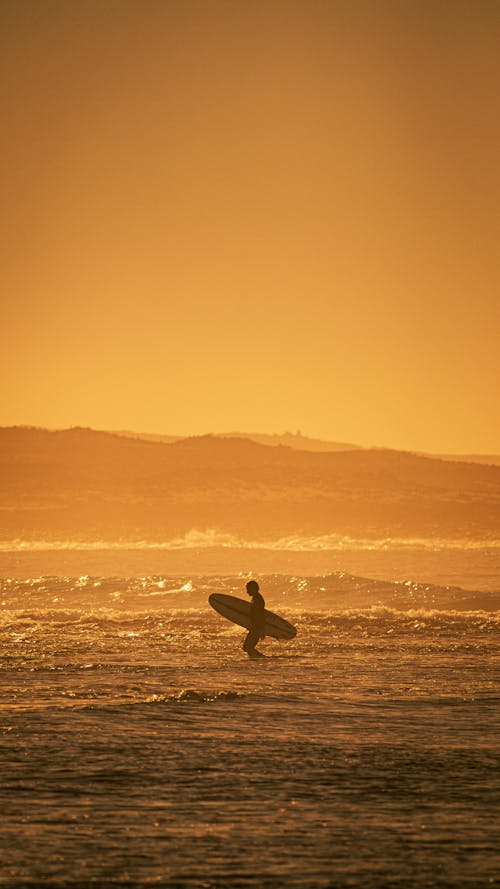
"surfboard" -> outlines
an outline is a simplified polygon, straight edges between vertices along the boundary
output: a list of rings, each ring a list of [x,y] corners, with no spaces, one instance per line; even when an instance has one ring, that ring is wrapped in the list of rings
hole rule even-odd
[[[234,623],[247,629],[251,627],[250,610],[250,603],[232,595],[214,593],[209,596],[209,603],[213,609],[225,618]],[[295,636],[297,631],[295,627],[283,618],[265,608],[264,612],[265,620],[265,635],[281,640],[290,640]]]

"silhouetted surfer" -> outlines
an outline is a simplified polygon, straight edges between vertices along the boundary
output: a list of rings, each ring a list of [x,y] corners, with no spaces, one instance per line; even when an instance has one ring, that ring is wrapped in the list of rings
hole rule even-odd
[[[251,658],[265,657],[264,654],[256,649],[256,645],[260,639],[264,638],[264,629],[265,619],[264,615],[265,603],[264,599],[259,591],[259,585],[255,580],[251,580],[246,585],[247,594],[251,597],[252,601],[250,607],[250,612],[251,626],[243,645],[243,648]]]

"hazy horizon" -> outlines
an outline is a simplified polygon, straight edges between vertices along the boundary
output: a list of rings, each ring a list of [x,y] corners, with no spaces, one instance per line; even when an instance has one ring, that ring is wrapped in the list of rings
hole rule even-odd
[[[400,450],[406,453],[417,453],[427,455],[431,457],[453,458],[458,457],[493,457],[498,458],[500,454],[500,444],[497,452],[467,452],[463,450],[440,452],[422,450],[415,447],[399,448],[386,443],[378,443],[372,442],[367,444],[351,441],[342,441],[337,438],[322,438],[311,435],[299,429],[288,429],[281,431],[273,431],[233,429],[202,429],[192,432],[169,431],[157,429],[104,428],[77,423],[66,426],[50,426],[27,422],[13,423],[0,423],[0,429],[18,428],[23,429],[33,429],[57,432],[62,432],[77,429],[87,429],[97,432],[105,432],[113,435],[150,438],[161,440],[166,439],[202,438],[207,436],[220,437],[241,437],[253,440],[270,439],[268,441],[289,439],[294,441],[297,447],[302,440],[305,445],[309,442],[325,445],[332,445],[343,449],[386,450]]]
[[[101,431],[108,431],[114,434],[135,434],[140,435],[171,436],[177,438],[200,437],[207,435],[220,436],[266,437],[277,438],[293,437],[297,441],[301,439],[321,442],[327,444],[341,444],[349,448],[400,450],[408,452],[425,452],[415,447],[400,448],[385,442],[377,442],[369,441],[365,443],[344,440],[339,438],[325,438],[313,435],[306,431],[292,428],[279,431],[232,429],[202,429],[188,433],[157,430],[150,429],[146,430],[128,429],[107,429]],[[493,451],[485,452],[467,452],[462,449],[438,453],[434,451],[424,451],[431,456],[449,455],[454,456],[468,455],[473,456],[498,456],[497,452]],[[497,451],[500,452],[500,441]]]

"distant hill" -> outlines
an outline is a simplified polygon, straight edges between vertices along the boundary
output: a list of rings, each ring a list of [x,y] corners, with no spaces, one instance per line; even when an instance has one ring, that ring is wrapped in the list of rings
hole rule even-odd
[[[232,432],[234,433],[215,433],[216,437],[231,438],[245,438],[263,444],[271,446],[285,446],[300,450],[319,452],[328,452],[362,450],[370,450],[357,444],[327,441],[308,437],[299,432],[295,433],[271,434]],[[493,465],[500,465],[500,455],[465,454],[461,455],[437,454],[422,452],[412,452],[423,456],[434,457],[455,462],[469,462]],[[143,433],[122,430],[112,433],[122,436],[152,441],[170,443],[184,439],[187,436],[177,435],[167,435],[148,433]],[[373,450],[386,450],[383,448],[373,448]]]
[[[325,452],[362,449],[360,445],[349,443],[340,443],[311,438],[303,435],[299,432],[295,433],[274,434],[229,432],[231,433],[215,433],[216,438],[244,438],[262,444],[270,446],[277,446],[281,445],[294,448],[299,450]],[[167,435],[148,433],[140,433],[129,431],[121,430],[114,433],[123,436],[153,441],[171,443],[186,438],[186,436],[176,435]]]
[[[245,438],[202,436],[165,443],[79,428],[56,432],[15,427],[0,429],[0,539],[167,540],[190,531],[214,528],[252,540],[274,539],[292,535],[340,534],[355,537],[420,537],[488,539],[498,536],[500,497],[500,467],[460,463],[395,451],[362,449],[331,452],[299,450],[281,445],[270,447]]]

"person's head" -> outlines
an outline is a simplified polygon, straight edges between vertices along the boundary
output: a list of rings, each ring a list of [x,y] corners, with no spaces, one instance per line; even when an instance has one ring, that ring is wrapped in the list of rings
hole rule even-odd
[[[250,596],[253,596],[259,592],[259,587],[258,583],[254,580],[250,580],[246,585],[247,594]]]

